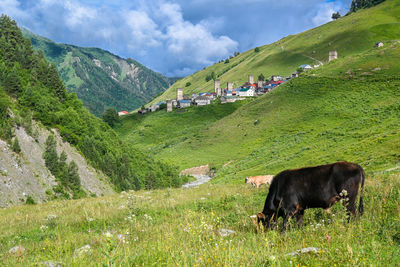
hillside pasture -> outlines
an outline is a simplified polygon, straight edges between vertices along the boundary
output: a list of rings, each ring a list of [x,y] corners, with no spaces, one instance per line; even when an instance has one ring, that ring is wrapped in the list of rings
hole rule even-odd
[[[218,185],[208,184],[192,189],[169,189],[149,191],[125,192],[113,196],[88,199],[64,201],[55,201],[39,205],[14,207],[0,210],[0,257],[4,266],[17,266],[40,265],[46,262],[61,263],[66,266],[92,266],[96,265],[113,266],[149,266],[153,265],[166,266],[344,266],[394,266],[400,264],[400,207],[399,203],[400,191],[400,175],[387,173],[367,177],[364,192],[365,214],[348,224],[344,207],[338,203],[333,207],[331,216],[321,209],[306,209],[303,228],[298,229],[293,219],[285,236],[278,230],[258,231],[249,216],[262,210],[268,190],[264,187],[257,189],[245,184],[239,185]],[[288,253],[313,246],[319,251],[292,256]],[[8,249],[20,245],[26,250],[21,253],[10,253]],[[224,237],[224,229],[233,230],[233,234]],[[89,247],[86,252],[78,252],[78,248]]]

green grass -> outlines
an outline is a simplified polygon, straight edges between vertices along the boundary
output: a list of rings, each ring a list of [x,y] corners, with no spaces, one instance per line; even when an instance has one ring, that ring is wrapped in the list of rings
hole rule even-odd
[[[215,103],[207,106],[192,107],[167,113],[165,109],[157,112],[143,115],[135,114],[127,115],[122,118],[122,123],[115,128],[121,137],[130,142],[135,146],[150,152],[156,157],[162,157],[164,149],[172,148],[179,144],[186,141],[190,142],[196,140],[201,141],[202,137],[201,133],[210,127],[214,123],[223,118],[230,115],[243,105],[252,101],[252,99],[242,101],[238,101],[234,103],[220,104]],[[164,159],[168,160],[168,156]]]
[[[15,207],[0,211],[0,254],[3,266],[23,266],[38,265],[46,261],[59,262],[66,266],[97,266],[101,265],[126,266],[148,266],[152,265],[171,266],[286,266],[290,265],[311,266],[368,266],[372,265],[393,266],[400,263],[399,247],[400,237],[399,174],[385,175],[367,177],[364,192],[365,214],[348,225],[343,207],[339,203],[333,207],[333,215],[329,215],[319,208],[306,210],[303,228],[298,230],[293,220],[287,234],[283,235],[277,230],[258,233],[249,216],[262,210],[267,191],[264,187],[256,189],[247,185],[206,185],[193,189],[182,189],[130,192],[114,196],[91,199],[49,202],[45,204]],[[304,254],[298,257],[288,256],[288,253],[306,247],[318,247],[322,252],[315,254]],[[19,244],[27,250],[21,255],[9,254],[8,249]],[[90,252],[79,257],[74,255],[75,250],[86,245],[92,246]],[[220,236],[219,229],[233,229],[236,233],[227,237]]]

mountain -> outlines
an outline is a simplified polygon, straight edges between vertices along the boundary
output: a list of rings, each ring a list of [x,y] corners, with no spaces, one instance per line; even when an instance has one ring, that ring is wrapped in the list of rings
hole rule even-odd
[[[7,16],[3,14],[0,19],[0,146],[2,150],[0,160],[0,179],[4,184],[0,185],[1,205],[7,205],[11,203],[46,201],[55,198],[78,198],[90,195],[100,195],[116,191],[145,188],[150,189],[180,185],[185,182],[185,178],[179,177],[175,166],[156,160],[119,138],[107,124],[89,112],[75,94],[68,93],[55,67],[44,58],[43,53],[34,52],[29,39],[24,38],[16,23]]]
[[[119,111],[124,110],[130,111],[135,109],[146,103],[165,90],[171,85],[175,78],[170,79],[147,68],[138,62],[132,59],[124,59],[98,48],[88,48],[65,44],[59,44],[48,39],[35,34],[23,28],[22,33],[30,39],[32,44],[36,50],[42,50],[49,61],[55,64],[61,78],[70,92],[75,92],[89,110],[97,116],[101,116],[107,108],[111,107]]]
[[[337,20],[299,34],[287,37],[275,43],[261,47],[259,53],[252,50],[243,53],[230,60],[228,64],[218,63],[179,81],[153,102],[167,98],[175,98],[176,87],[182,87],[187,94],[213,90],[212,81],[204,81],[207,75],[214,71],[222,82],[236,81],[236,85],[246,82],[248,74],[269,76],[273,74],[285,76],[295,71],[300,64],[323,62],[322,66],[306,72],[264,95],[240,104],[225,104],[224,108],[217,108],[213,105],[202,107],[193,107],[182,113],[160,111],[142,116],[132,115],[123,119],[121,127],[116,129],[124,139],[153,153],[155,157],[169,161],[182,169],[205,164],[218,168],[215,180],[227,183],[242,183],[244,177],[250,175],[275,174],[283,169],[322,164],[340,160],[356,161],[369,172],[384,172],[391,169],[399,169],[400,133],[400,110],[398,100],[399,96],[400,48],[400,6],[398,1],[388,1],[369,9],[363,9]],[[339,58],[328,63],[328,52],[336,49]],[[167,122],[178,127],[163,127],[161,122]],[[384,42],[384,47],[375,47],[376,42]],[[190,81],[190,87],[183,86]]]

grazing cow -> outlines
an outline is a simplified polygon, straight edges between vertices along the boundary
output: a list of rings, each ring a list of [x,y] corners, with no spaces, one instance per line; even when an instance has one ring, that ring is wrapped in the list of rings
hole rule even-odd
[[[270,184],[273,178],[273,175],[266,175],[262,176],[254,176],[246,177],[245,180],[246,183],[249,183],[258,188],[260,185],[265,184]]]
[[[263,211],[257,214],[258,225],[261,221],[265,228],[269,227],[272,221],[276,222],[279,217],[283,217],[283,232],[285,232],[289,217],[296,216],[299,228],[301,227],[305,208],[319,208],[328,209],[342,198],[349,214],[355,215],[356,211],[356,197],[361,184],[360,200],[358,209],[361,216],[363,212],[363,204],[362,193],[365,176],[364,170],[359,165],[342,161],[330,164],[291,170],[285,170],[275,176],[269,188],[269,192],[266,199]]]

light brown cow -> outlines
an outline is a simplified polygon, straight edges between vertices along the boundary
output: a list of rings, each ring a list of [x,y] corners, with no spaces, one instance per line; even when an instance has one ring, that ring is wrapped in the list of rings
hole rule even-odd
[[[249,183],[257,187],[257,189],[260,185],[265,184],[270,184],[274,176],[272,175],[264,175],[262,176],[254,176],[246,177],[245,182],[248,183]]]

